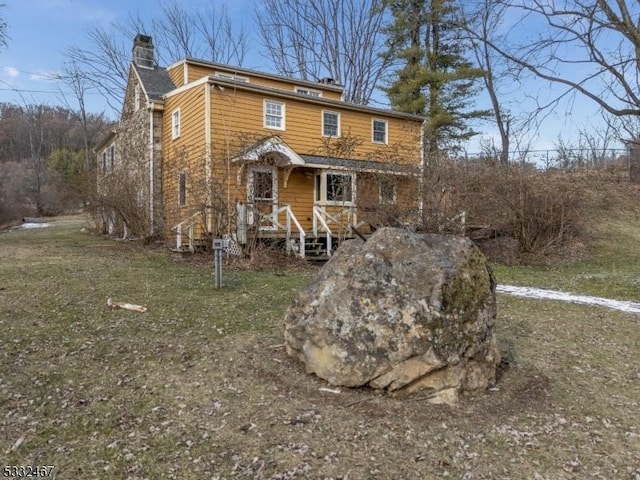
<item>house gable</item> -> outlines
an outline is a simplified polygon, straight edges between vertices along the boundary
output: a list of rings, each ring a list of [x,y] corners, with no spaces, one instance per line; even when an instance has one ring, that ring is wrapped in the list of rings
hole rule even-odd
[[[282,90],[304,96],[321,97],[339,101],[342,97],[343,88],[331,79],[322,79],[317,82],[289,78],[239,67],[221,64],[194,59],[185,59],[167,67],[168,74],[177,86],[184,85],[207,76],[212,76],[222,80],[228,80]]]

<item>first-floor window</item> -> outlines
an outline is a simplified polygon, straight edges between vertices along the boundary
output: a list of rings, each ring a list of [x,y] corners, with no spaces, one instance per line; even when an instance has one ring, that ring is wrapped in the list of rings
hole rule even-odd
[[[339,203],[341,202],[350,203],[353,199],[352,177],[350,174],[334,173],[326,173],[326,200],[329,202],[335,202]]]
[[[397,196],[397,184],[394,178],[383,177],[379,181],[379,196],[381,204],[395,204]]]
[[[179,206],[182,207],[186,205],[186,173],[182,171],[179,175]]]

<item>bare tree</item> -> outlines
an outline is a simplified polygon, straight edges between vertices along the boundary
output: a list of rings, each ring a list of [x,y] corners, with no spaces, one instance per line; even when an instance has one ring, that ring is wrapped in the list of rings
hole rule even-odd
[[[122,100],[127,82],[131,57],[130,48],[125,46],[125,42],[120,38],[113,31],[103,27],[97,27],[87,33],[87,44],[80,46],[72,46],[67,49],[67,54],[72,64],[78,67],[78,72],[90,86],[96,89],[103,96],[110,108],[114,111],[119,111],[122,105]],[[132,40],[128,40],[129,45]]]
[[[379,81],[390,66],[391,58],[383,55],[384,41],[382,29],[384,24],[383,0],[325,0],[321,2],[309,0],[265,0],[256,19],[267,57],[272,61],[278,73],[291,77],[314,81],[328,77],[344,85],[344,100],[359,104],[368,104]]]
[[[109,28],[97,27],[87,32],[85,45],[71,46],[66,51],[71,63],[77,66],[77,73],[81,75],[88,88],[93,88],[102,94],[111,109],[116,112],[120,110],[128,78],[131,59],[131,47],[133,38],[139,33],[148,33],[153,36],[156,47],[156,61],[161,64],[169,64],[186,57],[197,57],[214,62],[242,65],[248,46],[247,35],[243,27],[235,29],[225,7],[213,3],[206,9],[190,11],[176,0],[161,6],[154,18],[144,18],[138,13],[130,15],[126,21],[113,23]]]
[[[8,33],[8,25],[4,17],[0,17],[0,49],[6,47],[8,43],[9,38]],[[1,5],[0,3],[0,8],[2,8],[6,7],[6,3],[2,3]]]
[[[88,112],[86,106],[86,95],[91,86],[77,64],[78,63],[72,62],[65,65],[63,74],[60,78],[66,86],[70,88],[74,100],[78,108],[74,108],[68,96],[61,92],[61,97],[62,101],[69,110],[74,112],[80,122],[82,128],[85,160],[84,171],[91,171],[95,166],[90,150],[90,142]]]
[[[511,116],[501,95],[501,89],[508,80],[512,85],[517,79],[518,69],[515,69],[501,57],[490,47],[490,43],[501,43],[499,33],[507,8],[498,0],[479,0],[477,4],[465,4],[466,9],[462,12],[464,17],[460,24],[463,28],[472,47],[472,53],[479,68],[484,71],[483,80],[486,92],[491,102],[493,117],[500,136],[500,150],[496,149],[494,143],[484,145],[484,149],[498,155],[501,164],[508,164],[513,124]]]
[[[504,43],[488,41],[489,46],[511,62],[531,72],[540,78],[565,87],[548,106],[555,106],[560,99],[576,92],[590,99],[606,112],[618,116],[640,116],[640,3],[632,0],[569,0],[559,1],[537,0],[502,0],[514,18],[518,19],[510,28]],[[545,30],[540,32],[539,25],[544,25]]]

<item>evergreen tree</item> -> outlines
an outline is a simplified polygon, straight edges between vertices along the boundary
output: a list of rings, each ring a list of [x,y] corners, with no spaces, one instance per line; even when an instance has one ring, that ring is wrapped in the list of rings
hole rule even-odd
[[[453,149],[476,133],[469,126],[470,119],[487,117],[490,112],[473,109],[471,103],[477,91],[476,81],[482,77],[484,71],[474,67],[464,54],[467,46],[456,18],[459,12],[454,0],[385,0],[393,19],[387,29],[387,55],[397,62],[399,67],[385,89],[393,108],[397,110],[426,116],[425,147],[428,159],[435,159],[439,153]]]

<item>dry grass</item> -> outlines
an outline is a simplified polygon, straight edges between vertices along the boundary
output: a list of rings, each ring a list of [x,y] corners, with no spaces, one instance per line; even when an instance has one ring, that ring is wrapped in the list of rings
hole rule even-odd
[[[0,451],[5,465],[54,465],[57,478],[199,479],[203,478],[496,479],[640,479],[640,425],[637,418],[640,399],[640,369],[637,360],[640,332],[639,316],[590,307],[499,296],[498,333],[506,360],[497,390],[475,399],[465,399],[458,408],[428,405],[418,397],[400,401],[362,389],[323,392],[325,385],[283,354],[280,320],[294,290],[310,280],[312,272],[228,271],[229,287],[213,291],[209,265],[191,265],[169,255],[80,233],[78,219],[63,219],[55,228],[0,234]],[[604,235],[594,269],[623,264],[633,250],[615,250],[623,235],[636,236],[637,224],[607,243]],[[106,309],[106,298],[147,305],[149,314]],[[545,286],[547,271],[531,273],[527,279]],[[500,269],[500,276],[516,280],[524,271]]]

